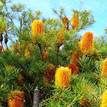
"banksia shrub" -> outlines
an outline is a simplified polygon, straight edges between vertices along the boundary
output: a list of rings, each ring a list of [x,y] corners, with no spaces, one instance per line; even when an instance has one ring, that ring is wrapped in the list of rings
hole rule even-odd
[[[61,67],[57,68],[55,76],[55,86],[58,88],[63,88],[61,89],[65,88],[68,88],[70,84],[71,74],[71,72],[69,68],[67,67]]]
[[[105,77],[107,77],[107,58],[102,62],[101,67],[101,75]]]
[[[31,27],[32,31],[32,40],[35,40],[38,35],[42,35],[44,31],[44,25],[42,20],[34,20],[32,23]]]
[[[102,95],[101,99],[101,103],[100,107],[107,107],[107,89]]]
[[[94,46],[93,33],[91,32],[86,32],[83,36],[80,42],[80,49],[83,54],[88,54],[92,52],[90,51],[92,51]]]
[[[71,22],[73,29],[77,29],[77,28],[79,24],[79,17],[77,12],[75,13],[74,14],[72,18]]]
[[[61,30],[57,33],[57,40],[56,41],[58,46],[62,45],[64,41],[64,30],[63,29]]]
[[[8,101],[8,107],[24,107],[24,92],[23,91],[19,91],[15,90],[17,91],[12,91],[9,96]]]

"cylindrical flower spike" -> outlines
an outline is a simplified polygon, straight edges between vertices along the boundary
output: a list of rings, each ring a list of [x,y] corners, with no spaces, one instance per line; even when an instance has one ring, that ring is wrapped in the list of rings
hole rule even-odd
[[[32,29],[32,39],[34,39],[39,35],[43,34],[44,30],[44,25],[42,20],[34,20],[32,23],[31,27]]]
[[[70,84],[71,72],[69,68],[67,67],[60,67],[56,70],[55,79],[55,86],[58,88],[63,88],[61,89],[65,88],[68,88]]]
[[[45,86],[47,86],[54,81],[55,77],[55,66],[53,64],[49,64],[47,67],[47,68],[44,73],[44,82]]]
[[[61,30],[57,33],[57,40],[56,41],[58,46],[62,45],[64,41],[64,30],[63,29]]]
[[[24,92],[20,91],[15,91],[11,92],[11,93],[8,99],[8,107],[24,107]]]
[[[75,74],[74,75],[79,73],[79,68],[76,64],[72,63],[73,64],[69,64],[68,67],[70,68],[71,72],[71,74]]]
[[[101,103],[100,107],[107,107],[107,89],[102,95],[101,99]]]
[[[78,51],[74,51],[71,56],[71,61],[70,62],[76,65],[77,65],[79,58],[79,52]]]
[[[73,29],[76,29],[77,28],[79,24],[79,20],[78,13],[74,13],[73,17],[72,18],[71,22]]]
[[[101,67],[101,75],[105,77],[107,77],[107,58],[102,62]]]
[[[93,33],[91,32],[86,32],[83,36],[80,42],[80,49],[83,54],[88,54],[93,50],[94,46]]]
[[[69,29],[69,19],[65,16],[63,17],[62,18],[62,22],[64,26],[68,31]]]

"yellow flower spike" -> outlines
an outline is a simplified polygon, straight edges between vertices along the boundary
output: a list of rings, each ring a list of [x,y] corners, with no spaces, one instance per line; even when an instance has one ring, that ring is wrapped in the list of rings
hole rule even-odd
[[[55,86],[58,88],[63,88],[61,89],[65,88],[68,88],[70,84],[71,74],[71,70],[67,67],[60,67],[56,70],[55,79]]]
[[[44,32],[44,24],[42,20],[34,20],[32,23],[31,27],[32,31],[32,40],[35,40],[37,36],[39,36],[43,34]]]
[[[102,94],[101,99],[101,103],[100,107],[107,107],[107,90]]]
[[[57,41],[56,41],[58,45],[58,46],[63,44],[64,40],[64,30],[62,28],[57,34]]]
[[[72,27],[75,29],[78,27],[79,23],[79,18],[78,13],[74,13],[74,14],[71,20]]]
[[[105,77],[107,77],[107,58],[102,62],[101,69],[101,75]]]
[[[93,51],[94,46],[93,33],[91,32],[86,32],[83,36],[80,42],[80,49],[83,54],[87,54],[91,53],[92,49]]]

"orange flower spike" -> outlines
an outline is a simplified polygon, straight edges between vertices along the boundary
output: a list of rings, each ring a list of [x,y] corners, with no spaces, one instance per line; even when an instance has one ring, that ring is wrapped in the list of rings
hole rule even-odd
[[[55,79],[55,86],[58,88],[63,88],[61,89],[68,88],[70,84],[71,72],[69,68],[67,67],[60,67],[56,70]]]
[[[93,33],[91,32],[86,32],[83,36],[80,42],[80,49],[83,54],[88,54],[93,50],[94,46]]]
[[[102,62],[101,69],[101,75],[105,77],[107,77],[107,58]]]
[[[100,107],[107,107],[107,89],[102,95],[101,99],[101,103]]]
[[[32,39],[35,39],[37,35],[40,35],[44,33],[44,25],[42,20],[34,20],[32,23],[31,27],[32,31]]]
[[[74,13],[74,14],[71,21],[72,26],[75,30],[78,26],[79,24],[79,18],[78,13]]]
[[[15,104],[15,99],[9,99],[8,102],[8,107],[16,107]]]
[[[24,107],[24,92],[20,91],[16,91],[18,90],[11,92],[10,96],[11,95],[10,97],[9,95],[8,103],[8,107],[18,107],[16,106],[20,107]]]
[[[75,74],[74,75],[79,73],[79,69],[77,65],[73,63],[71,64],[69,64],[68,67],[70,68],[71,72],[71,74]]]
[[[71,61],[72,63],[77,65],[79,57],[79,52],[76,51],[75,50],[71,56]]]

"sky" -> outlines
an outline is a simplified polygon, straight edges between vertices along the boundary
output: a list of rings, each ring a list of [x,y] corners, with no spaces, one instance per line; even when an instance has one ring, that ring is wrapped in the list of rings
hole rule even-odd
[[[91,12],[94,17],[96,21],[93,25],[88,28],[84,30],[84,32],[86,31],[90,31],[94,32],[96,36],[99,36],[104,34],[104,29],[107,28],[107,21],[106,23],[107,19],[107,0],[15,0],[11,2],[16,3],[21,3],[25,4],[26,7],[31,9],[35,11],[36,10],[40,10],[42,12],[42,16],[46,18],[56,17],[52,10],[53,8],[55,9],[59,9],[57,8],[63,7],[65,10],[67,16],[70,17],[71,17],[72,11],[73,9],[77,9],[81,10],[86,9],[90,11],[91,11]]]

